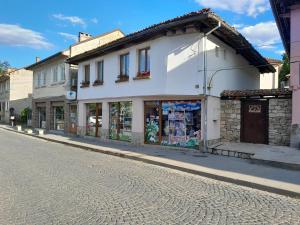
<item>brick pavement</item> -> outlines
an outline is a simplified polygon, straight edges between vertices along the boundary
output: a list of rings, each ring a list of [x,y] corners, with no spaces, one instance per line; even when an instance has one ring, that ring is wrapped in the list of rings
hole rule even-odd
[[[19,135],[0,130],[0,224],[6,225],[15,224],[194,224],[300,224],[300,200],[238,186],[169,169],[120,158],[83,150]]]

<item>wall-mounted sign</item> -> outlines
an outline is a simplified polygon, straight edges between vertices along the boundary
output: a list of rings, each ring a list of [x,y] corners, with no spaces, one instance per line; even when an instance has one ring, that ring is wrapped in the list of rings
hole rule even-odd
[[[67,100],[76,100],[76,92],[74,91],[67,91],[67,92],[66,96]]]
[[[261,105],[249,105],[249,113],[261,113]]]

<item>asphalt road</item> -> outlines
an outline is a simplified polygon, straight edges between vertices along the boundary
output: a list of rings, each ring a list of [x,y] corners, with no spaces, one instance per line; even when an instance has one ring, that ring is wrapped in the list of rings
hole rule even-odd
[[[14,224],[18,225],[45,224],[85,224],[152,224],[156,225],[165,224],[206,224],[300,224],[300,199],[295,199],[247,188],[173,170],[126,159],[100,154],[49,142],[6,131],[0,129],[0,224],[7,225]]]

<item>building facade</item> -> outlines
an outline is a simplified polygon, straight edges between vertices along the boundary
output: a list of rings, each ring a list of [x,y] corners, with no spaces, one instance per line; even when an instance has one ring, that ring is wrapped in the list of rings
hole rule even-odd
[[[232,27],[221,21],[221,27],[204,41],[204,31],[212,29],[218,25],[220,18],[208,10],[202,10],[158,24],[126,36],[112,43],[68,59],[69,63],[78,64],[78,134],[85,136],[92,136],[102,140],[125,141],[138,145],[145,144],[193,148],[200,148],[206,131],[208,140],[212,143],[220,140],[220,92],[225,89],[259,89],[259,72],[273,72],[274,68],[270,66],[261,66],[267,64],[266,60],[243,38]],[[247,51],[237,53],[240,44],[245,44],[249,47]],[[204,72],[207,72],[207,95],[204,94]],[[260,66],[249,68],[249,62]],[[205,58],[208,66],[204,67],[204,58]],[[207,121],[207,128],[205,128],[205,116]],[[205,103],[207,107],[207,113],[204,107]],[[255,63],[252,58],[256,58]],[[243,67],[248,69],[239,69]]]
[[[269,58],[267,58],[268,63],[272,65],[275,69],[277,71],[269,73],[264,73],[260,75],[260,89],[275,89],[280,88],[279,79],[279,73],[282,65],[282,61],[280,60],[273,59]]]
[[[21,113],[25,108],[31,108],[32,92],[32,87],[33,75],[31,71],[21,68],[23,69],[19,69],[13,70],[4,75],[0,77],[0,122],[8,123],[12,114],[18,121]]]
[[[293,92],[292,103],[292,121],[291,142],[291,146],[294,147],[300,148],[300,53],[299,55],[300,49],[300,0],[270,0],[274,16],[283,41],[284,46],[290,60],[290,88]]]
[[[70,57],[103,45],[107,43],[123,36],[122,32],[116,29],[115,31],[94,37],[84,33],[79,33],[79,42],[71,46],[66,50],[55,54],[28,67],[27,68],[33,71],[34,83],[32,106],[32,124],[34,128],[39,128],[54,131],[73,133],[77,133],[77,103],[76,99],[77,85],[77,66],[65,63],[65,60]]]

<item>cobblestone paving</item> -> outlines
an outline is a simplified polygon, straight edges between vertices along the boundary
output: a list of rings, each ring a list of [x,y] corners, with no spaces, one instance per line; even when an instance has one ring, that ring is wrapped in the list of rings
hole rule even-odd
[[[235,185],[209,179],[173,170],[150,165],[134,161],[87,151],[39,140],[0,130],[0,225],[21,224],[85,224],[152,224],[156,225],[165,224],[206,224],[300,224],[300,200],[285,197]]]

